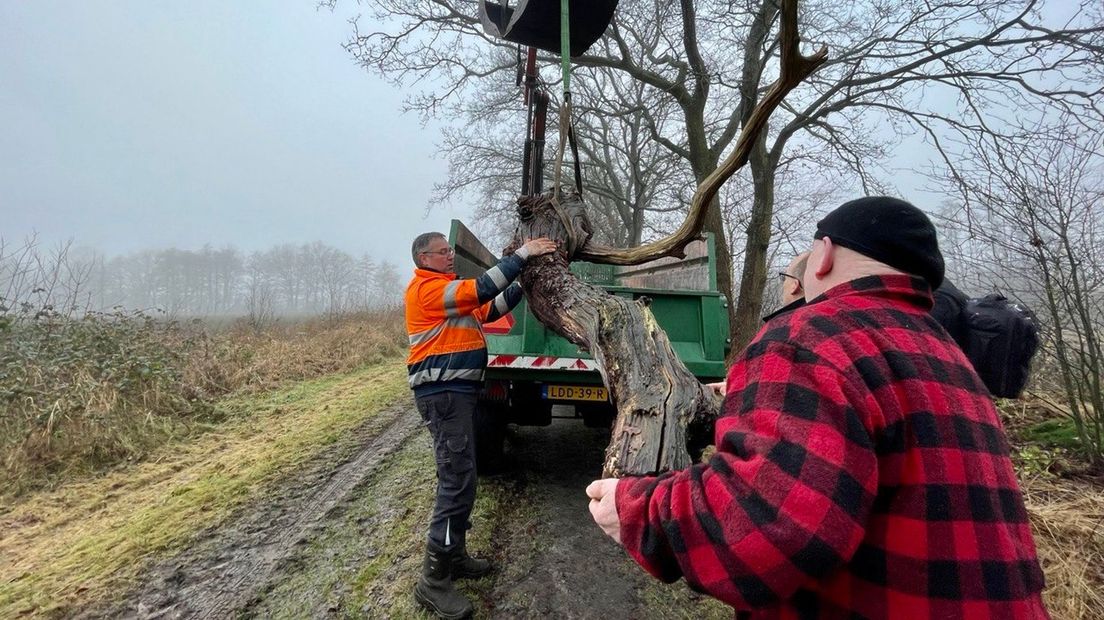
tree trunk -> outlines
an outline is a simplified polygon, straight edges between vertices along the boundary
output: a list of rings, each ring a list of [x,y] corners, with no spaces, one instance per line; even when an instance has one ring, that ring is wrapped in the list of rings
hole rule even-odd
[[[732,258],[718,198],[714,198],[709,207],[709,211],[704,222],[703,230],[714,234],[717,262],[716,267],[718,290],[724,295],[728,302],[726,306],[726,315],[729,325],[730,341],[737,342],[730,337],[736,334],[739,324],[738,315],[735,311],[732,263]],[[732,353],[736,353],[739,349],[733,348]]]
[[[734,306],[731,335],[732,339],[731,355],[737,355],[757,332],[762,312],[763,293],[766,283],[766,257],[769,248],[774,197],[774,163],[767,152],[766,141],[769,132],[765,125],[753,144],[748,158],[753,180],[754,195],[751,219],[748,225],[738,297]],[[760,97],[759,85],[768,57],[764,52],[772,23],[781,9],[781,3],[762,2],[751,25],[745,48],[740,86],[742,123],[748,123]]]
[[[750,342],[760,328],[763,303],[763,292],[767,284],[766,263],[771,237],[771,226],[773,215],[775,174],[776,168],[765,148],[766,130],[759,137],[749,157],[754,189],[754,201],[748,228],[739,295],[734,315],[735,321],[732,333],[732,354],[736,355]]]
[[[585,243],[591,232],[582,200],[575,194],[563,195],[558,209],[547,195],[519,199],[520,222],[515,233],[513,248],[530,238],[547,237],[560,242],[562,251],[530,260],[519,278],[533,313],[547,327],[593,354],[617,412],[603,468],[603,476],[644,475],[685,468],[691,463],[686,444],[688,423],[715,420],[719,410],[719,400],[691,374],[673,351],[665,332],[658,326],[645,298],[631,300],[613,295],[579,280],[568,269],[568,258]]]

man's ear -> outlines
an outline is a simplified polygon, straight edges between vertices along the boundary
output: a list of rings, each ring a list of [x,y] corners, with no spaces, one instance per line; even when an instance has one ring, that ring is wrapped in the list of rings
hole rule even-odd
[[[826,276],[832,271],[834,264],[834,246],[830,238],[826,236],[821,239],[824,246],[822,252],[816,265],[809,265],[814,269],[814,273],[818,278],[822,278]]]
[[[788,295],[795,296],[801,296],[803,292],[803,284],[802,280],[798,279],[786,278],[786,282],[791,289],[788,293]]]

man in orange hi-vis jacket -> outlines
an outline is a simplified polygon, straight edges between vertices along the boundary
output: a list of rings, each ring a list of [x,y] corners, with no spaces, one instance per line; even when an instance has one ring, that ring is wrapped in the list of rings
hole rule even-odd
[[[454,252],[442,233],[423,233],[411,245],[416,271],[405,292],[405,316],[411,351],[407,361],[409,381],[420,413],[433,438],[438,480],[436,499],[430,524],[423,574],[415,588],[415,600],[442,618],[463,618],[473,610],[470,602],[453,587],[453,579],[481,577],[492,569],[489,562],[468,556],[464,543],[476,490],[473,418],[487,360],[486,344],[481,325],[507,314],[522,298],[521,285],[511,284],[529,258],[554,252],[557,246],[553,241],[543,238],[529,241],[475,279],[458,279],[454,271]]]

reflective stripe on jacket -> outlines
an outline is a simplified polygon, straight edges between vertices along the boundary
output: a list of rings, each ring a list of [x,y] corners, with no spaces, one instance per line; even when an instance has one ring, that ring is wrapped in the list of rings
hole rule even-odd
[[[519,274],[524,262],[522,256],[513,255],[505,257],[483,274],[473,279],[458,279],[456,275],[418,268],[405,293],[405,317],[411,352],[407,359],[409,384],[413,390],[428,392],[429,385],[448,383],[462,389],[474,389],[482,380],[487,358],[486,345],[481,324],[495,320],[508,313],[523,298],[520,286],[510,284]]]

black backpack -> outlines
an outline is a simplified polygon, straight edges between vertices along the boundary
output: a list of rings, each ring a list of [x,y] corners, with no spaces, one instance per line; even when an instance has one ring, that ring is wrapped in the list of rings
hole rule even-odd
[[[1028,380],[1031,361],[1039,345],[1038,321],[1031,311],[997,294],[969,299],[948,281],[933,293],[935,304],[931,314],[948,331],[963,350],[993,397],[1018,398]]]
[[[930,314],[937,320],[959,345],[965,351],[968,331],[966,307],[969,301],[966,295],[950,282],[945,279],[940,287],[933,291],[934,306]]]
[[[1032,312],[998,294],[991,294],[979,299],[970,299],[966,306],[967,342],[963,349],[992,395],[1007,398],[1018,398],[1028,380],[1031,360],[1040,344],[1037,319]]]

